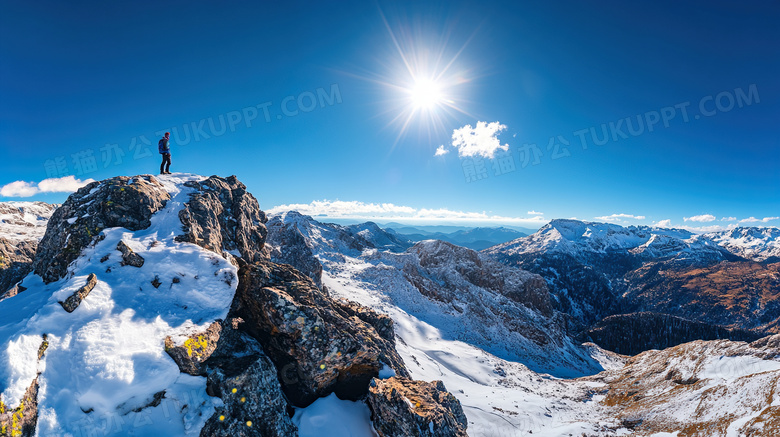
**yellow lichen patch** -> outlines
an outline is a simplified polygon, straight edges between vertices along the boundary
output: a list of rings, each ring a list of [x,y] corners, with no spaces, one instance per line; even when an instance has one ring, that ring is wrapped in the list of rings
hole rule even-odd
[[[195,339],[191,338],[185,341],[184,346],[187,350],[188,356],[192,357],[194,353],[198,356],[202,355],[206,350],[208,346],[208,341],[204,336],[200,335]]]
[[[22,437],[22,420],[24,417],[23,413],[24,407],[24,402],[22,401],[19,406],[15,411],[12,416],[12,420],[11,427],[9,435],[12,437]]]

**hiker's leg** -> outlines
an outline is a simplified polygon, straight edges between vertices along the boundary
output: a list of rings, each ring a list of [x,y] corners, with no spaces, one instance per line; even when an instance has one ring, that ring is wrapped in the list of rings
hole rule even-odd
[[[165,172],[164,167],[166,163],[166,154],[162,154],[162,161],[160,167],[160,174],[162,174]]]
[[[171,163],[171,154],[166,154],[166,167],[165,171],[168,172],[169,172],[170,167]]]

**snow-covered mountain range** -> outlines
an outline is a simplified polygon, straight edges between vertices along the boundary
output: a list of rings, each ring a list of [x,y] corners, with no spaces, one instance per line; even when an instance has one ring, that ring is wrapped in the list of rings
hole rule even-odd
[[[618,225],[567,220],[554,220],[534,234],[486,249],[483,253],[499,262],[523,268],[543,276],[555,297],[556,308],[574,318],[575,329],[581,331],[611,315],[627,313],[650,312],[674,315],[713,325],[723,325],[730,328],[753,330],[763,333],[777,332],[780,313],[773,297],[780,293],[777,284],[778,263],[772,263],[779,233],[773,228],[741,228],[731,231],[698,235],[682,230],[636,226],[623,227]]]
[[[531,235],[479,252],[443,241],[425,240],[413,243],[372,223],[345,226],[323,223],[292,211],[267,217],[238,179],[178,174],[167,176],[118,177],[85,186],[57,208],[8,206],[9,219],[0,229],[19,236],[8,243],[11,250],[34,243],[23,274],[0,300],[0,436],[160,435],[243,436],[459,436],[778,435],[780,428],[772,395],[780,377],[780,335],[749,342],[724,340],[694,341],[655,351],[652,346],[739,333],[744,340],[777,325],[780,264],[776,262],[777,233],[772,229],[743,228],[725,233],[695,235],[686,231],[556,220]],[[600,343],[635,342],[631,358],[583,341],[590,327]],[[47,221],[45,234],[31,229]],[[29,228],[25,237],[13,227]]]

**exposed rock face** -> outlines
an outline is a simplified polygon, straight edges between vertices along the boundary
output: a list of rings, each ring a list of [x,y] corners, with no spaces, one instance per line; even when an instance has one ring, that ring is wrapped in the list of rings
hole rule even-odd
[[[113,227],[123,227],[133,231],[147,228],[151,224],[150,219],[153,214],[164,207],[170,196],[163,186],[153,176],[144,175],[132,177],[117,177],[89,184],[70,196],[64,204],[56,210],[48,224],[46,233],[38,247],[33,269],[47,283],[53,282],[65,276],[69,264],[77,258],[81,252],[103,229]]]
[[[393,377],[385,380],[372,379],[367,401],[372,411],[372,418],[375,430],[382,437],[406,436],[411,437],[467,437],[467,419],[458,400],[446,390],[442,381],[435,381],[431,383]]]
[[[5,292],[11,289],[14,285],[25,277],[30,272],[37,245],[37,241],[23,241],[13,242],[0,237],[0,299],[2,299]],[[16,293],[8,293],[5,297],[10,297]]]
[[[6,297],[11,297],[21,290],[13,287],[32,270],[32,264],[38,243],[45,233],[46,225],[49,219],[58,205],[47,204],[42,202],[0,202],[0,300]]]
[[[143,257],[137,254],[128,246],[121,240],[117,245],[117,250],[122,253],[122,259],[121,266],[129,265],[135,267],[142,267],[145,261]]]
[[[69,313],[73,312],[90,293],[97,283],[97,279],[95,274],[91,273],[88,277],[85,285],[81,287],[63,302],[59,302],[63,308]]]
[[[234,175],[227,178],[213,176],[200,182],[187,182],[187,186],[196,189],[179,215],[185,233],[176,240],[194,243],[219,254],[227,252],[237,252],[247,262],[259,261],[264,258],[262,251],[267,231],[264,223],[268,222],[264,212],[260,210],[257,200],[247,191],[245,186]]]
[[[229,437],[236,436],[254,436],[285,437],[297,434],[297,430],[287,413],[290,408],[277,378],[277,370],[258,342],[248,335],[233,328],[233,323],[223,323],[217,348],[209,356],[203,367],[207,375],[207,390],[210,395],[220,397],[225,404],[206,423],[200,434],[204,437],[219,436]]]
[[[305,238],[298,227],[294,225],[288,225],[279,217],[274,217],[267,223],[268,231],[267,247],[269,252],[269,257],[273,262],[286,264],[290,264],[313,280],[318,286],[322,286],[322,265],[313,253],[312,249],[307,243]],[[291,212],[287,214],[300,215],[296,212]]]
[[[719,326],[689,320],[665,314],[644,312],[609,316],[598,323],[587,332],[590,339],[604,349],[627,355],[634,355],[650,349],[663,349],[696,340],[709,340],[728,339],[736,341],[750,341],[757,340],[761,335],[749,331],[730,329]]]
[[[454,265],[455,271],[467,282],[482,288],[494,290],[527,307],[536,310],[546,317],[552,316],[553,310],[546,284],[541,277],[516,270],[508,271],[493,261],[481,256],[478,252],[442,241],[433,240],[421,242],[412,247],[409,252],[417,255],[420,261],[419,265],[428,271],[447,269]],[[443,280],[450,282],[446,288],[451,288],[456,285],[445,276]],[[454,258],[458,261],[453,263]]]
[[[402,360],[395,350],[393,341],[381,336],[373,326],[356,316],[355,304],[345,308],[315,286],[311,279],[287,265],[264,262],[253,265],[243,265],[239,272],[239,284],[236,297],[234,314],[247,322],[242,327],[259,342],[279,370],[279,377],[286,395],[295,406],[306,407],[318,398],[334,392],[341,398],[355,400],[366,394],[369,381],[386,365],[394,369],[399,376],[409,376]],[[389,320],[375,322],[387,336]],[[380,315],[363,318],[381,320]],[[370,312],[366,309],[359,312]]]

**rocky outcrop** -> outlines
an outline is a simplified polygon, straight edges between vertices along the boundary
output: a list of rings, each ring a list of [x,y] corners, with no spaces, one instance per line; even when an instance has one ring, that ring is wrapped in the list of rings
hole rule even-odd
[[[181,372],[196,376],[203,375],[206,373],[204,363],[213,353],[216,350],[222,329],[222,325],[221,321],[216,321],[209,326],[205,332],[192,335],[184,341],[182,345],[176,345],[173,339],[170,337],[165,338],[165,351],[175,361]]]
[[[121,240],[117,245],[117,250],[121,252],[122,256],[122,261],[120,264],[123,266],[128,265],[139,268],[142,267],[145,261],[144,258],[136,253],[128,246]]]
[[[380,437],[393,437],[397,436],[414,437],[467,437],[467,419],[458,400],[448,392],[441,381],[435,381],[431,383],[403,378],[392,377],[384,380],[372,379],[367,401],[372,412],[373,425]]]
[[[219,254],[230,253],[235,256],[239,256],[249,263],[265,259],[262,251],[267,231],[264,225],[267,221],[265,213],[260,210],[257,200],[247,191],[245,186],[234,175],[227,178],[213,176],[200,182],[187,182],[185,185],[195,190],[179,214],[184,230],[184,235],[177,237],[178,241],[193,243]]]
[[[65,276],[70,263],[76,259],[84,248],[94,241],[103,229],[114,227],[123,227],[133,231],[144,229],[150,226],[150,220],[153,214],[164,207],[170,196],[162,184],[150,175],[131,177],[117,177],[89,184],[70,196],[64,204],[54,212],[48,224],[46,232],[38,247],[33,267],[34,272],[42,277],[46,283],[51,283]]]
[[[62,307],[69,313],[73,312],[89,294],[93,289],[97,283],[97,279],[95,274],[91,273],[88,277],[85,285],[81,287],[64,301],[59,302]]]
[[[663,349],[696,340],[709,340],[728,339],[736,341],[750,341],[757,340],[761,335],[753,332],[736,329],[730,329],[719,326],[689,320],[666,314],[643,312],[611,316],[604,319],[587,331],[589,339],[604,349],[626,355],[634,355],[650,349]]]
[[[211,324],[205,332],[194,334],[178,347],[171,338],[166,338],[166,351],[177,364],[181,372],[197,376],[207,376],[207,394],[218,397],[224,402],[207,421],[199,434],[203,437],[222,437],[243,436],[284,437],[296,435],[297,431],[288,414],[289,406],[277,377],[276,367],[264,353],[261,345],[252,337],[236,328],[244,322],[239,319],[230,319],[226,322],[219,320]]]
[[[241,327],[258,341],[279,370],[279,377],[286,395],[295,406],[306,407],[318,398],[334,392],[341,398],[355,400],[365,395],[371,378],[376,377],[384,366],[388,366],[401,376],[409,376],[401,358],[395,350],[393,341],[380,335],[373,325],[358,317],[354,306],[344,308],[316,286],[311,279],[289,266],[265,261],[252,265],[242,265],[239,271],[239,283],[232,313],[246,322]],[[387,326],[389,321],[378,316],[365,317],[383,321],[377,323],[385,336],[389,336]]]

